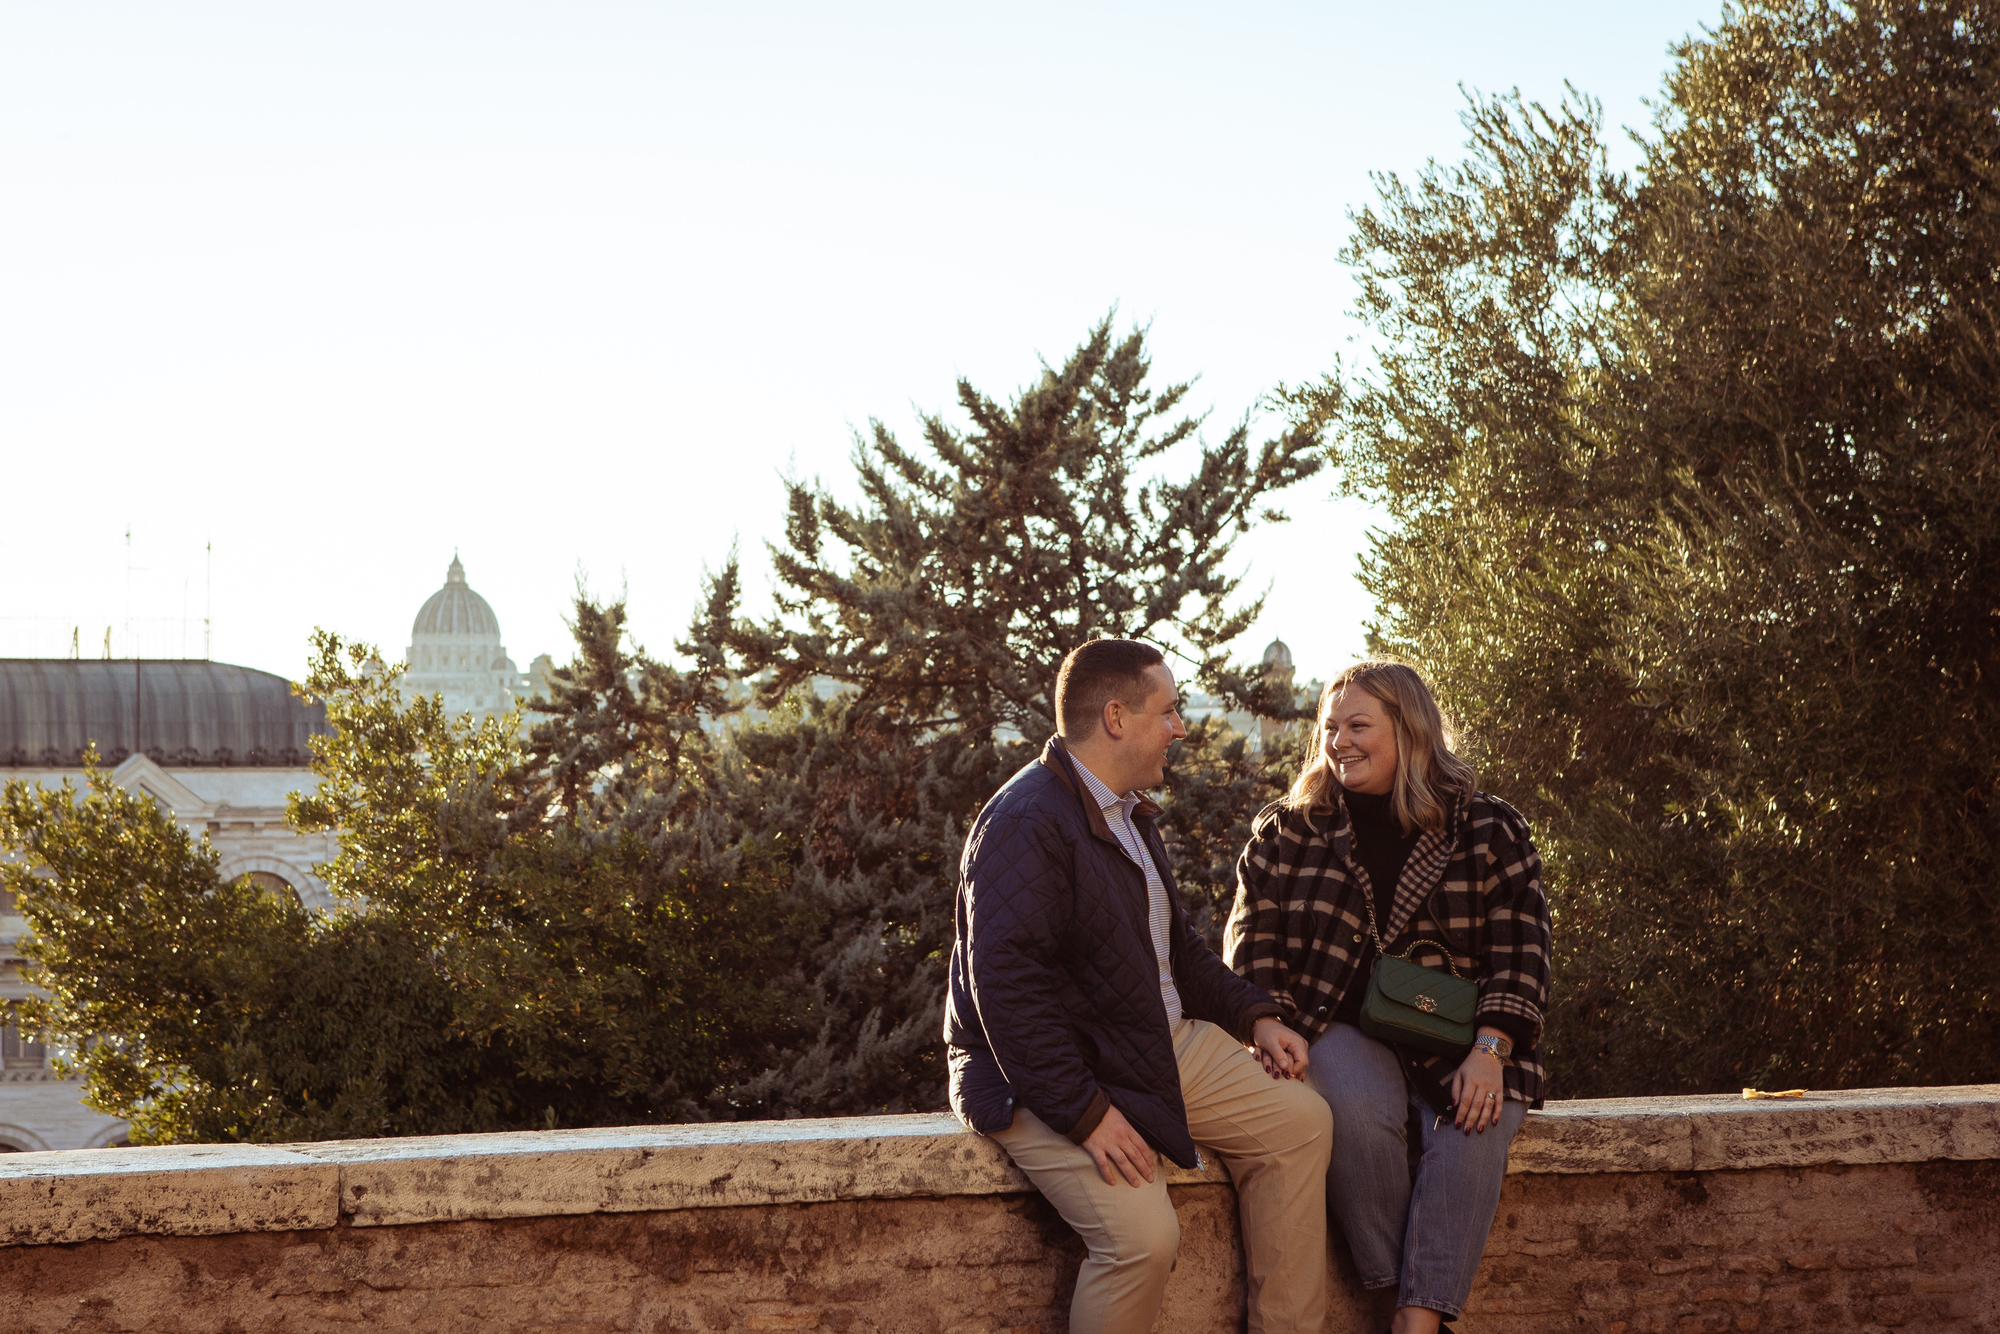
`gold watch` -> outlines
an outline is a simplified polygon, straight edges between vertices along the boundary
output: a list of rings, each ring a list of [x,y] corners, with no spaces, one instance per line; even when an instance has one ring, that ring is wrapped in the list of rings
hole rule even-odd
[[[1483,1034],[1475,1038],[1472,1049],[1486,1051],[1505,1064],[1511,1057],[1512,1045],[1505,1037],[1493,1034]]]

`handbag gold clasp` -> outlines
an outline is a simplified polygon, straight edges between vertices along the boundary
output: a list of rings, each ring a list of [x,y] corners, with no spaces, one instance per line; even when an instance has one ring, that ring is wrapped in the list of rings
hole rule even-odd
[[[1435,1013],[1438,1004],[1432,997],[1420,993],[1413,998],[1414,1007],[1425,1014]]]

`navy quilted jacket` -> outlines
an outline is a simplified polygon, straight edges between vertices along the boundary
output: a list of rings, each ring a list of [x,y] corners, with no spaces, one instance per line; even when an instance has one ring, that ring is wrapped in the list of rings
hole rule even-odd
[[[1183,1167],[1196,1163],[1155,964],[1144,874],[1126,855],[1082,785],[1059,738],[1051,740],[1041,757],[1013,776],[984,807],[970,829],[962,858],[945,1018],[952,1109],[973,1129],[988,1133],[1008,1127],[1017,1103],[1078,1143],[1090,1134],[1113,1103],[1148,1142]],[[1186,1017],[1212,1021],[1246,1042],[1256,1019],[1280,1012],[1268,992],[1233,974],[1189,927],[1155,823],[1158,808],[1142,801],[1133,819],[1165,880],[1171,910],[1170,961]]]

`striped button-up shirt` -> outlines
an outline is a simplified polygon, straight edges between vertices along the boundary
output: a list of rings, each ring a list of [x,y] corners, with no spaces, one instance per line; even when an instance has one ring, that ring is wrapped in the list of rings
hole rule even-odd
[[[1183,1015],[1181,1001],[1172,974],[1170,959],[1170,912],[1164,880],[1131,817],[1141,798],[1131,792],[1120,797],[1099,779],[1079,760],[1074,767],[1100,808],[1111,831],[1129,858],[1142,870],[1147,888],[1149,927],[1169,1030],[1177,1026]]]

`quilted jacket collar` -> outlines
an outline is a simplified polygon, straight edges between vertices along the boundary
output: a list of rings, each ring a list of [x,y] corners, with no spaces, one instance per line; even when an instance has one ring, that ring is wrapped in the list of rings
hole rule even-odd
[[[1122,848],[1111,831],[1099,807],[1075,773],[1076,762],[1060,736],[1051,736],[1038,761],[1048,768],[1083,808],[1094,836]],[[1162,813],[1162,807],[1141,793],[1134,814],[1135,818],[1154,820]]]

